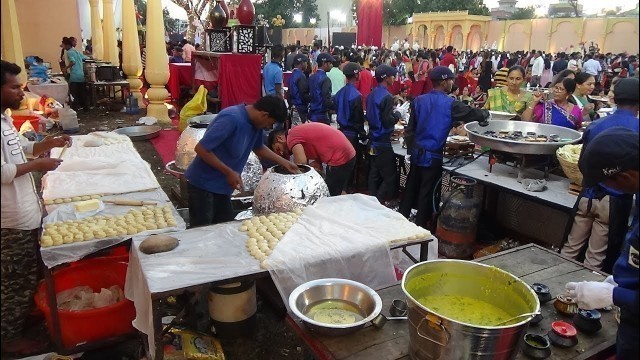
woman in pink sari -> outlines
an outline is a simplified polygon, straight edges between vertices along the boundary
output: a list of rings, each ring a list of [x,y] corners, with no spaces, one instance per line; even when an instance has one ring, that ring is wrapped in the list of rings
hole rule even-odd
[[[533,101],[525,110],[522,115],[523,121],[531,121],[575,129],[581,128],[583,114],[581,109],[577,106],[569,102],[568,98],[572,95],[576,88],[576,84],[574,80],[566,77],[564,80],[558,83],[551,89],[553,98],[548,100],[543,100],[543,95],[540,91],[533,93]]]

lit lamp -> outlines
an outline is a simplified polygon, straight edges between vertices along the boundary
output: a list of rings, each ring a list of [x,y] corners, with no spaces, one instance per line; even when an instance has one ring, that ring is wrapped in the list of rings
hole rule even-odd
[[[311,23],[309,24],[315,25],[317,21],[316,18],[310,18],[309,22]]]
[[[294,22],[296,23],[300,23],[302,22],[303,14],[301,13],[296,13],[298,14],[294,14],[293,19]]]

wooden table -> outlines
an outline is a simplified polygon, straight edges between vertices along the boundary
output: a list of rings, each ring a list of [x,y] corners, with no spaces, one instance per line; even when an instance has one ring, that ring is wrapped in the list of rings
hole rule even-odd
[[[120,88],[121,101],[125,104],[125,94],[124,89],[129,87],[129,83],[125,80],[119,80],[121,81],[101,82],[89,82],[88,84],[90,89],[91,99],[91,103],[92,107],[97,107],[97,93],[98,88],[104,89],[106,96],[114,100],[117,96],[117,89],[115,88]]]
[[[369,326],[353,334],[341,337],[332,337],[320,336],[308,331],[300,322],[287,315],[286,322],[307,344],[318,360],[340,359],[357,360],[408,360],[409,336],[409,329],[406,321],[389,321],[382,330]],[[554,297],[564,292],[564,287],[567,281],[602,281],[607,275],[593,270],[544,248],[533,244],[520,247],[478,259],[476,261],[498,267],[519,277],[528,284],[540,282],[549,286]],[[591,359],[614,354],[617,326],[613,311],[602,311],[602,329],[594,335],[578,334],[579,344],[572,348],[564,349],[553,346],[550,359]],[[571,318],[559,315],[555,310],[552,301],[541,305],[541,309],[544,319],[537,325],[531,325],[527,331],[539,334],[546,334],[550,329],[551,323],[558,320],[572,322]],[[405,299],[400,284],[378,291],[383,301],[383,314],[389,316],[388,310],[393,299]],[[520,352],[515,359],[527,359]]]

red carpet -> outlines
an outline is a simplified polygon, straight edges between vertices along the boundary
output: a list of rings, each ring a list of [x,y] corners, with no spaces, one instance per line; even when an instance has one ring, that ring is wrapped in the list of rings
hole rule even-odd
[[[161,131],[159,136],[150,140],[150,141],[161,158],[165,165],[169,162],[175,160],[175,154],[177,142],[181,133],[176,129],[165,129]]]

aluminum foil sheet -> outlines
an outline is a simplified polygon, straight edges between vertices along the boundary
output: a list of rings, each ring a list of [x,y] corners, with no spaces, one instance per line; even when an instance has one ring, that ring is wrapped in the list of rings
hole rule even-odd
[[[241,177],[243,185],[243,191],[241,192],[236,189],[232,195],[233,196],[241,194],[246,194],[248,195],[253,194],[262,176],[263,172],[262,165],[259,159],[255,153],[251,152],[241,174]]]
[[[206,130],[206,124],[204,127],[198,126],[188,126],[181,134],[177,143],[175,157],[175,165],[182,170],[186,170],[195,157],[196,156],[195,147],[202,137],[203,137]]]
[[[291,211],[297,208],[302,208],[315,203],[318,199],[329,196],[329,190],[324,180],[320,174],[308,165],[299,165],[303,173],[301,174],[292,174],[280,173],[277,166],[268,169],[262,177],[254,193],[253,206],[253,211],[255,215],[263,215],[278,212],[284,212]]]

